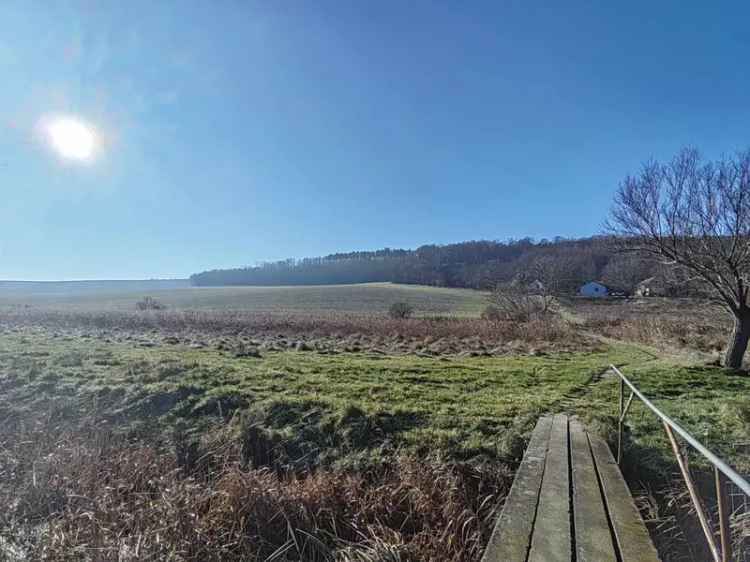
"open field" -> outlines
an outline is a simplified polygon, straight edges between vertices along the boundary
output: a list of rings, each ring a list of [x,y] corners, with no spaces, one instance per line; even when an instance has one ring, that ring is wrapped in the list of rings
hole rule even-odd
[[[99,293],[22,296],[15,294],[0,295],[0,320],[3,325],[28,328],[43,327],[55,332],[89,336],[107,342],[128,342],[142,345],[183,344],[194,347],[215,347],[221,349],[251,348],[266,351],[306,348],[329,354],[366,351],[382,354],[415,353],[429,355],[505,355],[518,352],[541,351],[565,351],[590,349],[594,342],[584,336],[574,337],[564,322],[547,319],[533,323],[492,323],[479,320],[479,315],[487,303],[486,294],[471,290],[373,283],[357,285],[292,287],[177,288],[148,294],[167,307],[163,310],[138,311],[136,305],[145,295],[137,292],[124,292],[113,295]],[[406,302],[414,308],[414,318],[407,321],[389,318],[388,307],[395,302]]]
[[[0,292],[0,308],[26,307],[86,311],[132,311],[144,296],[151,296],[172,310],[220,310],[285,313],[291,312],[300,313],[340,312],[359,313],[387,312],[389,306],[395,302],[407,302],[413,306],[417,316],[435,315],[478,316],[485,305],[485,294],[478,291],[385,283],[368,283],[356,285],[335,285],[292,287],[181,287],[166,289],[131,289],[114,292],[102,291],[55,291],[9,290]]]
[[[611,438],[615,427],[617,383],[603,374],[609,362],[620,363],[654,401],[741,469],[750,469],[748,451],[735,447],[750,431],[746,397],[750,389],[748,377],[728,377],[720,368],[679,366],[628,346],[608,347],[597,351],[497,357],[432,357],[345,353],[332,356],[306,351],[272,351],[255,358],[217,349],[182,346],[140,347],[136,342],[108,343],[85,337],[18,329],[4,333],[0,349],[2,444],[0,497],[11,508],[2,515],[5,540],[24,538],[19,546],[36,555],[97,549],[108,559],[135,545],[154,558],[177,552],[184,559],[246,559],[249,552],[262,561],[281,548],[287,560],[364,560],[367,552],[395,551],[404,560],[478,560],[493,523],[493,514],[507,490],[528,434],[540,413],[563,411],[576,414]],[[636,404],[633,409],[627,452],[635,484],[651,471],[650,481],[670,476],[674,468],[660,426]],[[253,505],[258,527],[246,528],[218,498],[238,497]],[[672,529],[674,514],[662,512],[645,496],[654,528],[666,528],[669,549],[685,540]],[[353,514],[349,499],[337,498],[333,490],[344,490],[370,508]],[[467,525],[460,541],[449,530],[457,517]],[[408,513],[414,522],[405,529],[403,514],[393,520],[394,505]],[[292,531],[274,522],[281,512],[294,526]],[[33,531],[41,522],[54,532],[36,537]],[[217,535],[232,538],[232,546],[219,547]],[[160,517],[180,522],[165,532]],[[367,526],[365,535],[352,527],[353,520]],[[104,524],[118,532],[102,535],[97,529]],[[272,489],[257,506],[261,489]],[[308,554],[315,544],[326,554]],[[143,494],[152,499],[145,505],[137,499]],[[321,509],[334,519],[320,520]],[[102,478],[115,486],[99,487]],[[143,475],[132,482],[131,472]],[[411,490],[400,499],[398,490]]]
[[[0,294],[5,295],[31,296],[42,295],[54,296],[75,295],[85,295],[127,293],[146,293],[156,290],[167,290],[191,287],[189,279],[156,279],[154,280],[104,280],[60,281],[0,281]]]
[[[685,302],[677,313],[668,301],[590,303],[574,300],[563,317],[523,323],[485,321],[456,311],[482,305],[481,295],[425,288],[373,285],[348,287],[282,288],[273,303],[242,310],[202,308],[159,311],[136,312],[130,307],[141,294],[116,301],[92,295],[87,310],[67,302],[0,307],[0,502],[8,507],[0,516],[0,551],[21,553],[17,559],[186,560],[479,560],[534,423],[542,412],[567,412],[578,416],[611,440],[615,431],[618,384],[605,372],[610,363],[619,364],[653,401],[743,472],[750,472],[749,377],[728,374],[705,358],[675,353],[708,336],[720,341],[721,323],[704,331],[684,319],[701,317],[703,305]],[[638,404],[633,405],[626,441],[626,473],[666,560],[684,560],[695,529],[680,509],[683,490],[673,486],[674,464],[660,424]],[[428,317],[391,321],[377,303],[409,293],[432,303]],[[251,290],[220,289],[210,294],[248,301]],[[357,311],[323,310],[327,300],[345,300]],[[321,300],[295,309],[293,300],[314,294]],[[656,353],[653,340],[661,340],[673,353]],[[750,535],[745,523],[735,523],[737,537]],[[183,288],[167,291],[176,300]],[[256,289],[259,297],[277,289]]]

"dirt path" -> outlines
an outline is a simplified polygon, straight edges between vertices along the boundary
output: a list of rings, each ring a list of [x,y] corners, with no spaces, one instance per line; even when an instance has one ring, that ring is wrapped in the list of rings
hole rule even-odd
[[[576,387],[564,395],[555,405],[557,407],[562,411],[571,413],[575,411],[581,399],[590,391],[591,387],[597,384],[606,377],[610,370],[609,368],[598,372],[592,373],[590,377],[582,384]],[[615,376],[613,372],[611,376]]]

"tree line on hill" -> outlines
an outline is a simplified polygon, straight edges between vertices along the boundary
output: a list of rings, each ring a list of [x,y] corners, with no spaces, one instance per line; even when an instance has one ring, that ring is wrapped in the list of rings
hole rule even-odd
[[[444,245],[425,245],[413,250],[386,248],[374,251],[361,251],[332,254],[327,256],[265,263],[252,267],[206,271],[190,277],[194,286],[252,285],[261,286],[338,284],[374,282],[387,282],[481,289],[491,289],[499,284],[538,279],[548,284],[554,284],[557,292],[572,293],[585,281],[598,280],[617,290],[631,293],[642,280],[659,275],[661,270],[657,263],[632,255],[618,253],[608,237],[569,239],[559,238],[536,241],[530,238],[505,241],[478,240]]]

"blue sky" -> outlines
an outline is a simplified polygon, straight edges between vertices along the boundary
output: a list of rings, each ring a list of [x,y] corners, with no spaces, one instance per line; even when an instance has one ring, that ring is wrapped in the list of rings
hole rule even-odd
[[[484,238],[583,236],[599,232],[618,181],[648,157],[666,158],[688,143],[712,157],[750,146],[750,5],[746,2],[293,2],[35,2],[4,0],[0,9],[0,279],[60,279],[183,276],[207,268],[239,266],[267,260],[387,246],[402,247]],[[41,119],[57,115],[76,116],[93,127],[102,144],[91,162],[65,161],[55,155],[39,130]]]

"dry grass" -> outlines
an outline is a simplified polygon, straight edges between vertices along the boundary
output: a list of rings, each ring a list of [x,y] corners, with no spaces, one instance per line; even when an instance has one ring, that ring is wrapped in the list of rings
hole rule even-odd
[[[725,347],[731,328],[731,319],[723,310],[704,301],[692,299],[644,298],[642,299],[627,299],[596,302],[583,300],[573,303],[573,311],[584,319],[583,327],[601,335],[620,340],[641,343],[661,349],[676,348],[715,354],[720,353]]]
[[[637,506],[651,533],[651,537],[665,562],[696,562],[713,559],[701,527],[687,487],[680,473],[676,471],[667,477],[646,476],[647,468],[635,458],[625,458],[625,469]],[[750,557],[750,514],[739,500],[730,516],[730,528],[732,543],[733,560],[744,561]],[[715,491],[714,473],[710,470],[692,468],[691,473],[703,506],[718,538],[719,519]]]
[[[302,473],[275,470],[267,465],[256,435],[245,426],[207,434],[197,441],[180,435],[168,446],[114,437],[91,418],[74,427],[60,428],[52,416],[1,426],[0,501],[6,507],[0,514],[1,548],[8,558],[13,551],[26,560],[176,560],[185,561],[280,560],[337,561],[402,560],[478,560],[494,522],[495,507],[508,490],[511,472],[501,465],[459,464],[401,456],[359,472],[328,469]],[[247,439],[255,445],[248,450]]]
[[[558,317],[550,317],[529,322],[489,321],[476,318],[443,317],[394,319],[384,314],[325,313],[305,314],[257,313],[237,311],[175,311],[121,312],[111,311],[89,312],[71,312],[41,309],[15,309],[0,312],[0,325],[10,329],[41,328],[62,333],[84,334],[115,341],[147,336],[154,342],[177,339],[182,343],[220,344],[233,347],[244,341],[276,349],[293,348],[301,342],[312,347],[334,348],[338,351],[376,350],[401,353],[405,352],[428,351],[433,354],[453,354],[469,351],[497,354],[530,350],[581,350],[595,347],[591,339],[581,334],[571,325]]]

